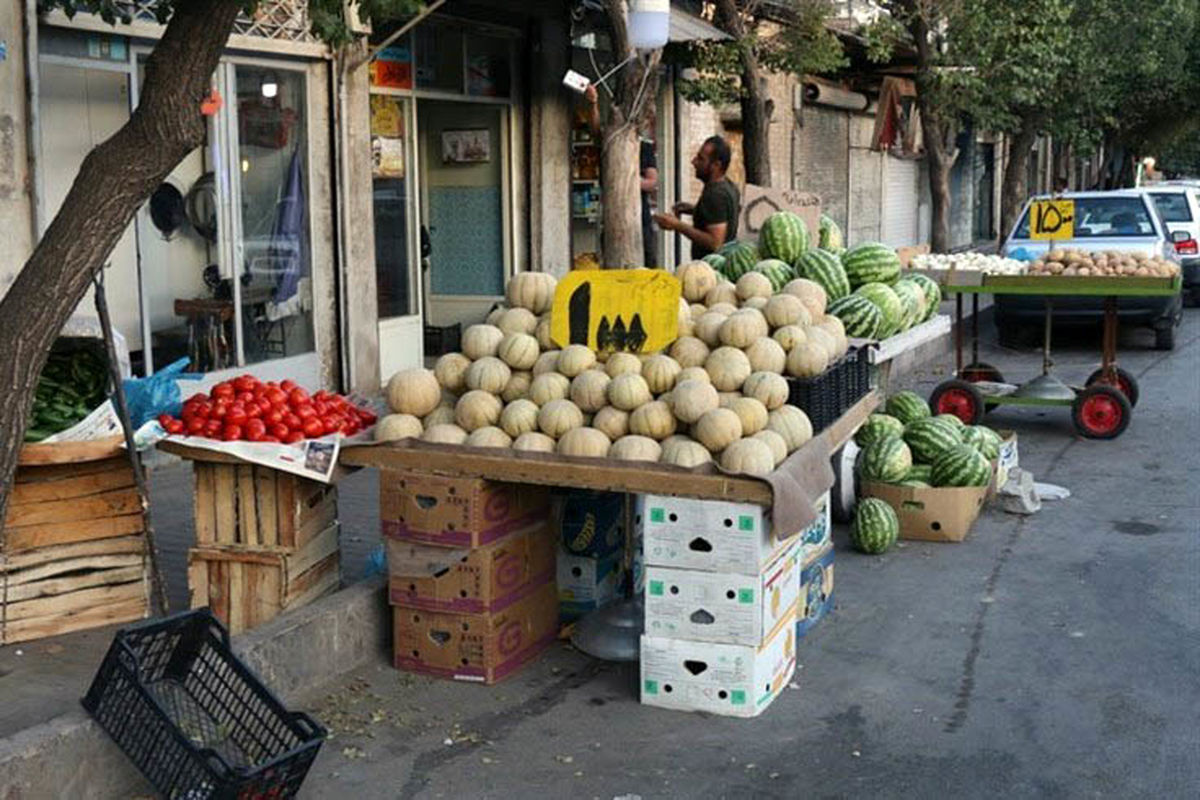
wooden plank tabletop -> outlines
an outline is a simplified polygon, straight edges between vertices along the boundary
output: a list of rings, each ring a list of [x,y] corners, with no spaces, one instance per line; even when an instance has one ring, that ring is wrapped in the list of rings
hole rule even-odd
[[[411,440],[393,444],[372,446],[349,446],[341,449],[339,465],[431,472],[459,477],[480,478],[509,482],[675,496],[772,505],[772,488],[765,481],[725,475],[718,472],[699,472],[667,465],[588,458],[573,458],[540,453],[434,444]],[[872,390],[818,436],[827,442],[831,453],[843,446],[881,401],[880,395]]]

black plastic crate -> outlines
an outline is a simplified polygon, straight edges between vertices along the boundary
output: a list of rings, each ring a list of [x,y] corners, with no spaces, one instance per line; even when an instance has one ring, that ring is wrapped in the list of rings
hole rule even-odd
[[[424,326],[424,351],[426,356],[439,356],[444,354],[461,350],[461,341],[462,327],[459,322],[453,325],[440,327],[428,324]]]
[[[812,423],[814,434],[819,433],[835,421],[870,390],[869,362],[867,348],[851,348],[845,356],[820,375],[810,378],[789,377],[789,403],[804,410]]]
[[[325,729],[303,712],[290,712],[231,651],[228,632],[206,608],[134,625],[118,631],[82,704],[160,793],[163,797],[182,800],[224,800],[228,798],[287,798],[296,795],[326,735]]]

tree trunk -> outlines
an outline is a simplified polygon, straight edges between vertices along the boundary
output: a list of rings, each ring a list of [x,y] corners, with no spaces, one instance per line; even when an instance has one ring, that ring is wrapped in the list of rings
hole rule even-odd
[[[618,125],[615,130],[604,130],[605,143],[601,162],[603,256],[602,265],[606,268],[628,268],[642,266],[643,257],[639,169],[639,141],[637,128],[627,125]]]
[[[927,148],[927,155],[931,197],[931,234],[930,245],[932,253],[946,253],[952,249],[951,221],[952,201],[950,185],[950,174],[953,162],[941,148],[931,149]]]
[[[721,29],[740,43],[739,54],[742,70],[742,92],[740,100],[743,130],[743,158],[746,182],[762,186],[771,186],[769,135],[770,116],[757,52],[752,42],[747,40],[747,32],[744,18],[736,0],[716,0],[716,22]]]
[[[917,46],[917,106],[921,121],[923,142],[926,153],[931,195],[931,252],[944,254],[952,248],[951,223],[952,200],[950,186],[950,174],[958,155],[955,145],[957,130],[956,120],[945,118],[936,104],[936,91],[932,73],[934,55],[931,48],[929,24],[925,17],[914,9],[910,9],[910,31]]]
[[[141,205],[182,159],[204,141],[206,125],[199,103],[209,92],[211,76],[242,4],[241,0],[215,0],[204,3],[178,3],[161,39],[147,60],[139,105],[125,125],[87,155],[59,211],[0,304],[0,339],[5,357],[0,360],[0,428],[5,436],[0,446],[0,533],[2,537],[8,496],[36,385],[50,348]]]
[[[1035,122],[1025,118],[1020,129],[1010,137],[1009,155],[1004,171],[1001,196],[1001,226],[1000,237],[1001,243],[1009,235],[1016,223],[1024,203],[1028,196],[1028,168],[1030,153],[1037,136]]]

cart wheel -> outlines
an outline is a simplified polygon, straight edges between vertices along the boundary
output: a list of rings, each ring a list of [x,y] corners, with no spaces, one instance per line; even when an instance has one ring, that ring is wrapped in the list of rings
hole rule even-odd
[[[1004,383],[1003,376],[997,368],[989,364],[982,362],[975,362],[965,367],[959,372],[959,376],[962,380],[973,383],[982,381],[987,382]]]
[[[985,398],[976,386],[966,380],[952,379],[939,384],[931,394],[929,405],[935,414],[953,414],[969,426],[979,424],[985,411]]]
[[[1109,385],[1096,385],[1085,389],[1077,395],[1072,407],[1072,418],[1077,431],[1086,438],[1099,439],[1112,439],[1124,432],[1130,422],[1132,407],[1129,401],[1121,391]]]
[[[1115,366],[1116,376],[1115,386],[1123,393],[1129,401],[1131,407],[1136,407],[1140,394],[1139,386],[1134,376],[1121,368]],[[1102,381],[1103,369],[1098,369],[1089,376],[1084,387],[1090,387],[1097,384],[1114,385],[1107,381]]]

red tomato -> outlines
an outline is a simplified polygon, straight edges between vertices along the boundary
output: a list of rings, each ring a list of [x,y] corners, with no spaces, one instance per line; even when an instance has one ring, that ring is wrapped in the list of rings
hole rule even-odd
[[[251,418],[246,423],[244,427],[246,438],[251,441],[260,441],[263,437],[267,435],[266,425],[261,419]]]
[[[226,416],[229,410],[230,406],[228,403],[219,402],[214,405],[208,418],[218,420],[223,420]]]
[[[303,421],[298,415],[292,412],[288,412],[284,414],[284,422],[291,430],[298,430],[302,429]]]
[[[212,404],[206,401],[201,401],[194,406],[194,415],[202,419],[207,419],[211,416],[213,408]]]
[[[239,377],[233,382],[236,389],[239,393],[244,392],[252,392],[258,383],[258,382],[252,375],[244,375]]]
[[[225,441],[237,441],[242,439],[243,433],[243,429],[239,424],[226,423],[222,430],[222,439]]]
[[[245,410],[247,417],[251,419],[260,417],[263,414],[257,403],[252,401],[246,405]]]
[[[281,439],[274,436],[268,435],[263,437],[262,437],[261,441],[265,443],[281,443]]]
[[[192,435],[201,435],[204,433],[206,425],[206,421],[199,417],[192,417],[187,423],[187,432]]]
[[[280,440],[285,440],[291,431],[286,425],[279,423],[275,423],[268,426],[271,435]]]
[[[157,419],[160,425],[165,428],[168,421],[172,419],[171,415],[165,413],[158,415]]]
[[[359,409],[357,412],[360,420],[367,426],[375,424],[377,417],[374,413],[366,409]]]
[[[212,387],[212,396],[219,398],[227,398],[232,399],[236,393],[235,388],[229,383],[218,383]]]
[[[255,399],[253,393],[249,391],[239,392],[236,396],[236,400],[244,404],[254,403]]]
[[[276,388],[272,388],[267,391],[266,396],[269,401],[276,407],[282,407],[286,405],[288,401],[288,397],[287,393],[280,389]]]
[[[303,388],[296,387],[289,390],[289,402],[293,407],[309,403],[310,399],[308,394]]]
[[[279,388],[286,392],[290,392],[293,389],[297,387],[297,384],[289,379],[285,379],[279,384]]]
[[[216,438],[221,433],[223,425],[221,419],[210,419],[205,422],[204,431],[204,436],[208,438]]]
[[[259,408],[264,414],[270,411],[274,408],[273,404],[263,395],[256,395],[255,401]]]
[[[270,425],[281,424],[284,420],[284,414],[280,410],[270,407],[262,413],[262,418]]]
[[[318,418],[314,417],[308,417],[303,424],[303,433],[306,438],[317,438],[324,435],[324,426]]]
[[[228,424],[239,425],[243,425],[248,418],[245,407],[240,403],[235,403],[230,406],[225,416],[225,422]]]
[[[343,420],[339,427],[339,431],[346,436],[352,436],[357,430],[357,426],[353,424],[350,420]]]
[[[333,415],[327,415],[320,418],[324,434],[331,434],[338,431],[342,424],[341,418]]]
[[[299,405],[294,408],[294,413],[303,420],[318,416],[313,406],[305,404],[303,405]]]
[[[332,410],[329,404],[322,400],[314,398],[312,403],[312,407],[318,416],[324,416]]]
[[[304,440],[305,437],[303,432],[299,430],[292,430],[287,436],[283,438],[283,442],[287,444],[293,444]]]
[[[173,418],[169,418],[164,426],[165,430],[169,433],[175,435],[186,434],[186,429],[185,424],[180,420]]]
[[[201,393],[195,393],[187,399],[186,403],[192,403],[207,402],[209,399],[208,395]]]

